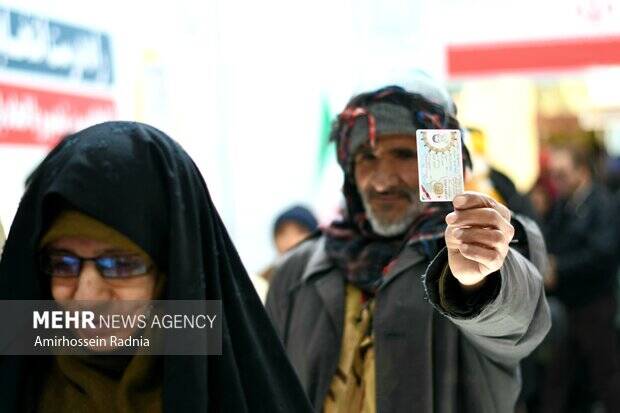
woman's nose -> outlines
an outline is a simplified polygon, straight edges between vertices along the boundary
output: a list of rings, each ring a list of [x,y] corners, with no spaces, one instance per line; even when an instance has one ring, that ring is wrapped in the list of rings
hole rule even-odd
[[[83,264],[81,272],[78,278],[78,285],[74,295],[73,299],[78,300],[106,300],[111,298],[111,290],[105,280],[101,275],[93,262],[88,261]]]

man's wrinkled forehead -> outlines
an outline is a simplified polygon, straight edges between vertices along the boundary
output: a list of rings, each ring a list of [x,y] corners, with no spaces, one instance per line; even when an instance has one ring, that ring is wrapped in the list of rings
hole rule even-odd
[[[416,142],[416,138],[414,135],[406,134],[387,134],[378,136],[374,144],[374,145],[369,141],[364,142],[358,147],[353,155],[354,159],[358,154],[365,153],[373,153],[377,152],[377,149],[392,149],[406,147],[406,148],[415,150],[417,146]]]

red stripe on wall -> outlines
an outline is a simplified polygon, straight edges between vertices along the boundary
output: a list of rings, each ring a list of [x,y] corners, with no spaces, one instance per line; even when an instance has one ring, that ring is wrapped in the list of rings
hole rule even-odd
[[[565,70],[597,65],[613,65],[620,64],[620,36],[603,37],[556,40],[496,43],[468,45],[452,45],[447,47],[447,54],[448,72],[451,77],[496,74],[511,72],[523,72],[557,70]]]
[[[114,119],[116,115],[116,105],[112,99],[95,96],[80,95],[11,84],[0,82],[0,143],[53,146],[65,135],[103,121]]]

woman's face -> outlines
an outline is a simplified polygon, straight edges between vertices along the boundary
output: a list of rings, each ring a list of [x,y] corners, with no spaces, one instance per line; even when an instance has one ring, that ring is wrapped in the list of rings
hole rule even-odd
[[[154,298],[156,281],[156,275],[151,267],[148,272],[135,275],[120,277],[104,277],[93,260],[83,261],[79,276],[75,277],[59,276],[51,276],[51,290],[52,296],[56,301],[73,300],[102,300],[106,301],[113,300],[150,300]],[[48,253],[61,255],[66,254],[69,258],[76,257],[87,259],[106,257],[113,259],[129,259],[136,258],[134,254],[120,249],[111,244],[85,237],[63,237],[49,244],[47,248]]]

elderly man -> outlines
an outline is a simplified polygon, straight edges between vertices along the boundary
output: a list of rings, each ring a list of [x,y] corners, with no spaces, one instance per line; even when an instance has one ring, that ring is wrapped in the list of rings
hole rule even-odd
[[[539,231],[531,221],[515,221],[507,208],[484,195],[470,192],[457,196],[452,203],[426,204],[419,201],[415,131],[419,129],[459,128],[455,118],[425,98],[397,87],[389,87],[354,97],[335,122],[331,137],[337,142],[338,160],[344,171],[344,192],[347,203],[347,215],[284,256],[275,272],[266,306],[289,356],[317,412],[512,412],[519,392],[519,361],[537,346],[549,329],[549,316],[539,269],[525,256],[545,251]]]

